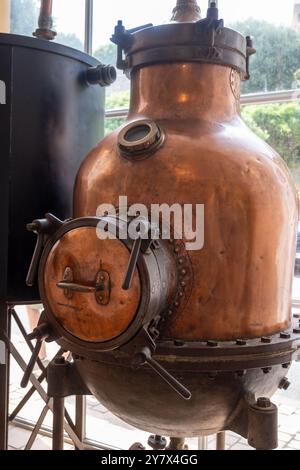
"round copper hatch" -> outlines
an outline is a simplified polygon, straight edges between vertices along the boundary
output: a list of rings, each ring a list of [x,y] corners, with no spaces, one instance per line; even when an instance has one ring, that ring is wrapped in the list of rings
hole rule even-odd
[[[134,318],[139,306],[141,292],[139,275],[137,269],[134,275],[131,289],[127,291],[121,289],[130,254],[125,245],[117,239],[107,239],[103,240],[98,237],[95,227],[82,227],[70,231],[57,241],[51,250],[45,265],[44,276],[44,294],[49,308],[60,325],[69,333],[82,340],[92,342],[103,342],[112,340],[126,331]]]

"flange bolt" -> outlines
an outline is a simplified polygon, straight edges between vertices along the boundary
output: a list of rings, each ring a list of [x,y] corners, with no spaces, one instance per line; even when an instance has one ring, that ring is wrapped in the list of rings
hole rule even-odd
[[[257,406],[261,408],[267,408],[271,407],[271,402],[269,398],[265,397],[261,397],[257,399]]]
[[[287,378],[286,377],[282,379],[279,385],[279,389],[286,390],[289,388],[291,384]]]

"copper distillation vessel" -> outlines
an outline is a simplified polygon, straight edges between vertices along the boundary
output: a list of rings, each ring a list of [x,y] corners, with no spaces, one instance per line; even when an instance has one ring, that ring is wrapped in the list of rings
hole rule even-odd
[[[260,449],[277,448],[277,408],[270,400],[278,387],[285,388],[287,370],[299,354],[300,331],[295,319],[291,320],[291,290],[296,247],[296,230],[298,219],[298,196],[287,167],[277,153],[247,128],[240,115],[240,81],[250,79],[249,58],[255,51],[251,39],[225,27],[215,3],[211,2],[205,18],[201,19],[199,6],[195,0],[178,0],[171,22],[160,26],[147,25],[128,31],[120,20],[111,39],[118,47],[117,67],[124,70],[132,82],[130,108],[126,123],[103,140],[86,158],[78,174],[75,186],[73,220],[62,222],[50,215],[28,227],[39,234],[43,247],[32,262],[39,265],[39,289],[45,307],[43,328],[47,324],[47,337],[73,353],[74,366],[91,393],[112,412],[131,425],[159,436],[164,435],[179,439],[231,430],[247,438],[251,446]],[[202,250],[187,251],[186,240],[163,239],[158,227],[159,236],[120,239],[120,234],[128,225],[119,206],[119,195],[126,195],[129,204],[204,205],[205,238]],[[151,222],[136,214],[130,220],[137,218],[148,234],[153,233]],[[118,208],[118,212],[99,213],[98,206],[104,202]],[[113,226],[118,237],[99,237],[99,233],[110,232]]]

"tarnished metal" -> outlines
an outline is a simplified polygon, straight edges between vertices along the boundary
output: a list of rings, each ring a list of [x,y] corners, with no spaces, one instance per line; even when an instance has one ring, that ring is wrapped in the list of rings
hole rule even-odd
[[[217,434],[216,443],[216,450],[220,451],[224,451],[226,448],[226,434],[225,432],[221,432]]]
[[[257,399],[257,402],[249,406],[248,423],[248,444],[258,450],[272,450],[278,448],[278,411],[277,406],[273,404],[269,398],[262,397]]]

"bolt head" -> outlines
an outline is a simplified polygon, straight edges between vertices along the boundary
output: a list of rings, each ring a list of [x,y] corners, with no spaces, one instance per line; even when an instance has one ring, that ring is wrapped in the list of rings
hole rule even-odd
[[[181,340],[176,340],[175,339],[174,344],[176,347],[181,347],[185,346],[185,342]]]
[[[282,379],[279,385],[279,389],[287,390],[290,386],[291,384],[287,378],[286,377]]]
[[[55,361],[55,365],[64,365],[66,362],[65,358],[62,356],[63,357],[56,358]]]
[[[296,334],[300,334],[300,328],[295,328],[294,330],[293,328],[293,333]]]
[[[280,332],[280,338],[283,339],[290,339],[291,337],[290,333],[286,332],[282,332],[281,334]]]
[[[267,408],[271,407],[271,402],[269,398],[265,397],[261,397],[257,399],[257,406],[261,408]]]
[[[217,341],[209,340],[208,342],[207,340],[207,345],[210,347],[216,347],[218,346],[218,342]]]
[[[268,337],[262,337],[261,340],[262,343],[269,344],[272,342],[272,339]]]
[[[240,346],[244,346],[248,344],[247,343],[246,340],[245,340],[240,339],[236,340],[236,345]]]

